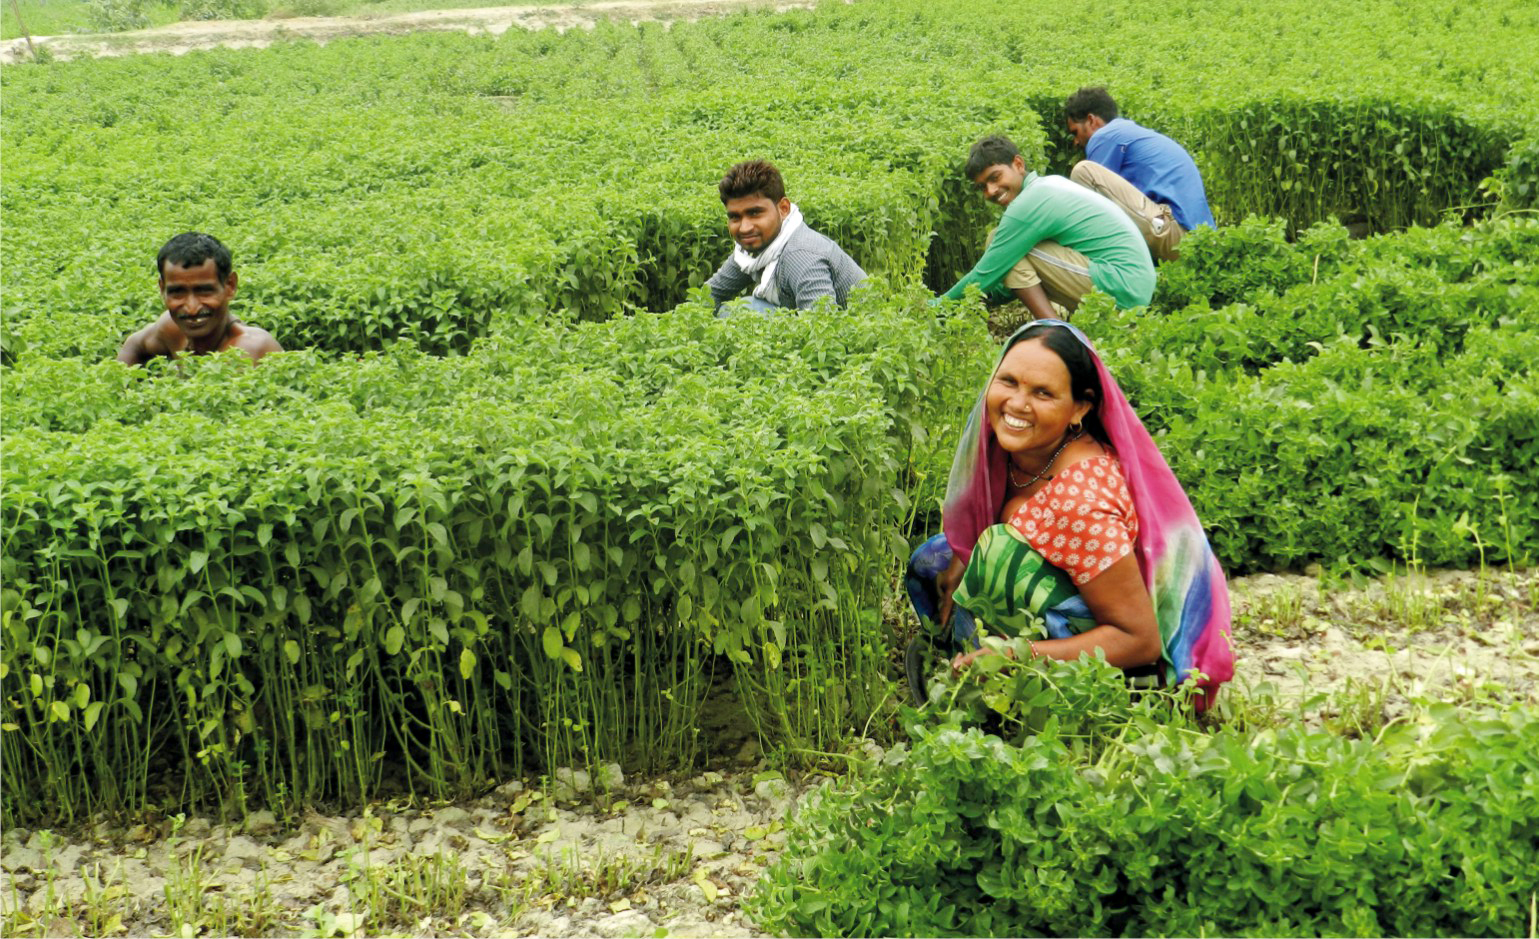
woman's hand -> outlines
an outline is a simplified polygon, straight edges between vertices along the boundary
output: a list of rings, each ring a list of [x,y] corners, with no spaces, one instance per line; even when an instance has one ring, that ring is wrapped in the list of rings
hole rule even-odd
[[[1015,655],[1014,650],[1007,646],[1001,650],[994,648],[986,643],[977,649],[954,657],[951,663],[953,671],[959,671],[972,665],[977,659],[993,655],[1002,655],[1007,658],[1014,659]]]
[[[942,626],[949,626],[953,608],[953,593],[959,585],[967,567],[967,562],[954,555],[946,570],[937,575],[936,582],[938,598],[938,612]]]

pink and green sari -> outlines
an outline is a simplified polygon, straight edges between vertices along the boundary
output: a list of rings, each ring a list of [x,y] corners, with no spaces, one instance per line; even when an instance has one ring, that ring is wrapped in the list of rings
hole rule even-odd
[[[1000,350],[1001,359],[1030,325],[1050,324],[1070,331],[1090,352],[1102,383],[1103,399],[1096,411],[1121,465],[1140,523],[1134,551],[1154,605],[1162,639],[1167,682],[1173,685],[1191,678],[1200,690],[1194,701],[1200,710],[1212,704],[1220,685],[1233,676],[1233,653],[1230,641],[1230,610],[1225,577],[1190,502],[1151,437],[1085,336],[1065,321],[1039,320],[1022,327]],[[1006,457],[984,415],[986,383],[960,440],[950,475],[943,513],[944,537],[952,553],[968,560],[997,519],[1006,494]],[[1073,602],[1060,597],[1051,605],[1066,612]],[[972,610],[986,624],[992,619],[983,608]],[[979,596],[999,591],[976,591]]]

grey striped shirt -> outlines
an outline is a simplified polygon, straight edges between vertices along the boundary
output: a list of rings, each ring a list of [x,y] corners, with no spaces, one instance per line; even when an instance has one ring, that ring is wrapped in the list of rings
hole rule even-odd
[[[845,306],[851,289],[866,280],[866,273],[831,239],[804,225],[788,241],[776,267],[775,276],[781,307],[807,309],[824,297],[833,297],[838,306]],[[730,257],[706,283],[718,307],[756,285],[758,279],[743,271]]]

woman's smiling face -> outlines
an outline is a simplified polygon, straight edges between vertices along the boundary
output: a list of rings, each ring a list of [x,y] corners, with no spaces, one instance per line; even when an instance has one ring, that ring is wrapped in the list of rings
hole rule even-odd
[[[1076,401],[1072,394],[1069,371],[1062,359],[1039,339],[1028,339],[1015,344],[1004,357],[995,373],[986,396],[986,412],[992,428],[1003,449],[1009,453],[1050,452],[1061,443],[1070,425],[1083,420],[1091,408],[1090,402]]]

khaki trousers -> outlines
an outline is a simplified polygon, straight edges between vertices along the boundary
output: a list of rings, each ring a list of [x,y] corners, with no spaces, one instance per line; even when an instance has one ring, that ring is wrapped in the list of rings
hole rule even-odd
[[[1013,291],[1040,285],[1051,301],[1067,312],[1073,312],[1084,298],[1093,288],[1089,275],[1089,259],[1080,253],[1050,240],[1040,242],[1007,273],[1003,281],[1005,287]],[[992,231],[989,236],[990,243],[993,237]]]
[[[1155,259],[1161,261],[1175,260],[1179,255],[1178,246],[1184,232],[1175,220],[1168,206],[1154,202],[1116,173],[1095,162],[1082,159],[1071,171],[1071,180],[1103,195],[1123,209],[1136,225]]]

